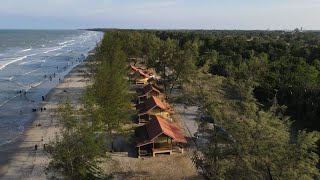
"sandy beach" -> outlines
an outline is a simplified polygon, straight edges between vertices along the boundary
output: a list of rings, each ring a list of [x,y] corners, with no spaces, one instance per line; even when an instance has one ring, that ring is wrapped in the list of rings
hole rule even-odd
[[[47,94],[47,99],[40,104],[40,108],[45,106],[46,110],[36,112],[33,121],[30,121],[25,127],[24,133],[14,142],[8,144],[0,147],[0,179],[47,179],[44,169],[48,164],[49,161],[43,150],[43,144],[47,143],[56,136],[54,135],[59,132],[59,125],[57,120],[55,117],[55,112],[59,102],[63,101],[68,98],[74,104],[79,104],[79,99],[88,82],[85,76],[87,68],[86,61],[72,69],[58,85]],[[35,150],[36,143],[39,147]]]

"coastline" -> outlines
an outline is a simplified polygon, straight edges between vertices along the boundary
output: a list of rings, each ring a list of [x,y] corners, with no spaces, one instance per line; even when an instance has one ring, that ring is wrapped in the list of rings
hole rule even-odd
[[[87,85],[87,80],[84,76],[86,73],[87,63],[90,62],[88,59],[74,67],[63,79],[58,85],[48,92],[46,101],[42,102],[38,105],[47,109],[43,111],[37,111],[34,115],[31,121],[26,123],[24,132],[13,142],[1,146],[0,153],[0,179],[14,179],[29,178],[46,179],[46,175],[44,171],[45,166],[47,165],[49,161],[43,150],[43,144],[48,142],[55,137],[55,134],[59,132],[59,126],[58,121],[54,116],[55,110],[60,102],[68,97],[72,103],[77,104],[79,103],[79,99],[83,91]],[[38,146],[38,150],[35,150],[36,143]],[[37,125],[41,124],[41,126]]]

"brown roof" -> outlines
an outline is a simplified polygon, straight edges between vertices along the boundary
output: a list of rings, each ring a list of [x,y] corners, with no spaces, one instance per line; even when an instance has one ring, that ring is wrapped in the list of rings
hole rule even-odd
[[[147,112],[148,111],[149,111],[156,107],[158,107],[163,110],[167,110],[167,108],[161,100],[153,96],[151,97],[150,98],[146,100],[145,104]]]
[[[152,85],[150,84],[147,85],[142,88],[142,89],[145,95],[146,94],[147,94],[151,92],[152,91],[154,91],[160,94],[161,92]]]
[[[174,142],[188,143],[187,142],[181,131],[176,125],[176,124],[170,122],[158,116],[151,116],[151,120],[150,122],[146,124],[146,128],[148,135],[148,139],[140,141],[141,142],[136,145],[139,146],[140,146],[151,143],[153,140],[163,134],[164,134],[172,138]]]
[[[150,76],[147,71],[142,71],[144,70],[139,69],[137,72],[141,75],[147,78],[151,77]]]
[[[168,103],[164,102],[163,102],[158,98],[154,96],[153,96],[149,98],[144,102],[144,109],[143,106],[141,108],[138,115],[149,114],[147,113],[156,107],[160,108],[161,109],[170,113],[175,113],[174,109],[172,109]]]
[[[135,71],[138,71],[138,68],[136,66],[130,65],[131,69]]]
[[[145,71],[135,66],[131,65],[130,64],[131,69],[143,76],[147,78],[151,77],[150,76],[148,71]]]

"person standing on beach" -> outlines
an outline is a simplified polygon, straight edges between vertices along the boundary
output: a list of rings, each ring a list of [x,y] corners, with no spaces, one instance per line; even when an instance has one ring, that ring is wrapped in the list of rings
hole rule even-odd
[[[36,143],[35,148],[36,151],[38,147],[38,146]]]
[[[43,108],[41,107],[40,109],[42,113],[43,109]]]

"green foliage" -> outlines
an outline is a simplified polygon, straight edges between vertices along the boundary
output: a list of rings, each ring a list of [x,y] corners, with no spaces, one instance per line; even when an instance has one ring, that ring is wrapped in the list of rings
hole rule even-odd
[[[123,50],[123,42],[120,37],[119,33],[107,33],[104,38],[100,48],[100,51],[97,56],[97,63],[96,72],[94,78],[94,84],[88,92],[93,97],[96,104],[93,111],[96,118],[103,122],[105,126],[105,130],[110,133],[112,130],[116,130],[128,119],[130,106],[130,98],[128,94],[128,83],[125,78],[127,74],[126,70],[127,64],[127,58],[126,54]]]
[[[297,121],[294,125],[299,129],[305,128],[319,130],[320,125],[318,119],[320,119],[319,101],[320,87],[320,65],[319,67],[320,52],[319,48],[320,44],[319,32],[302,32],[296,33],[277,31],[202,31],[159,31],[154,33],[162,40],[170,39],[179,40],[180,48],[186,41],[199,41],[199,59],[196,64],[204,72],[210,72],[211,74],[234,78],[237,81],[251,81],[255,90],[255,96],[259,102],[268,107],[272,105],[270,101],[274,96],[277,89],[279,104],[284,105],[288,107],[285,113]],[[213,63],[206,63],[210,58],[211,52],[217,52],[212,54]]]
[[[82,119],[80,115],[71,105],[69,101],[67,101],[63,104],[59,106],[58,113],[59,121],[62,125],[61,132],[46,146],[46,150],[51,160],[47,170],[57,173],[58,177],[62,176],[66,179],[100,179],[106,176],[102,173],[102,169],[99,167],[99,163],[106,158],[106,147],[105,149],[106,138],[102,135],[98,135],[92,127],[93,122]]]
[[[201,112],[212,117],[215,128],[205,129],[209,127],[203,124],[199,131],[208,133],[208,142],[200,147],[200,153],[195,153],[194,157],[194,161],[203,174],[210,179],[311,179],[320,174],[316,166],[319,158],[316,152],[317,142],[320,137],[318,132],[313,132],[309,133],[302,131],[293,140],[290,131],[290,127],[291,123],[288,118],[280,113],[275,113],[269,110],[265,111],[260,109],[256,104],[250,85],[240,85],[244,82],[236,82],[232,80],[220,80],[216,77],[207,78],[201,74],[184,89],[188,91],[186,95],[193,104],[200,107]],[[209,122],[201,122],[205,124]],[[275,108],[280,106],[275,105]]]

